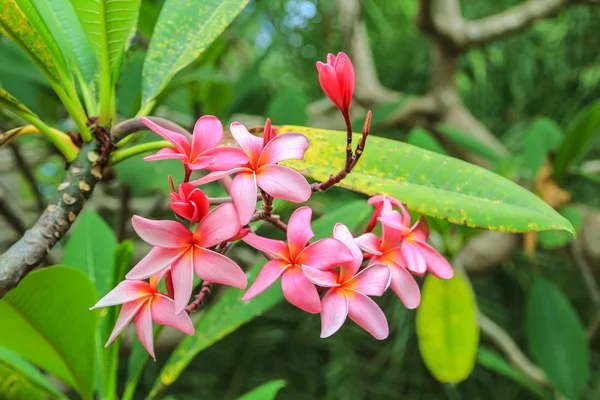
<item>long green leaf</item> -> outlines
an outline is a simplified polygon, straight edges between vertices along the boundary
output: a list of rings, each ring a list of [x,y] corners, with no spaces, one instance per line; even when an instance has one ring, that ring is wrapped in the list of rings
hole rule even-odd
[[[477,310],[474,295],[469,285],[461,275],[457,274],[452,279],[445,281],[430,275],[426,278],[422,292],[422,301],[416,315],[416,327],[420,351],[426,366],[436,379],[445,383],[459,383],[468,377],[474,367],[479,337],[479,331],[477,317]]]
[[[574,233],[570,223],[538,197],[515,183],[484,169],[460,160],[425,150],[400,142],[378,137],[369,137],[363,156],[354,170],[339,185],[368,195],[385,194],[396,197],[414,211],[436,218],[446,219],[453,223],[505,232],[518,232],[552,230],[565,230]],[[277,126],[279,132],[296,131],[306,135],[311,144],[302,161],[290,161],[285,164],[317,180],[327,180],[331,174],[336,174],[343,166],[346,133],[342,132],[294,126]],[[361,136],[354,134],[354,142],[358,142]]]
[[[24,105],[4,89],[0,88],[0,106],[10,109],[13,108],[32,115],[35,116],[35,114],[31,111]]]
[[[17,370],[12,369],[11,367],[0,362],[0,397],[4,400],[47,400],[48,397],[45,392],[34,386],[28,381],[27,377]]]
[[[254,389],[240,397],[236,400],[274,400],[281,389],[286,386],[286,382],[283,380],[275,380],[266,383]]]
[[[164,89],[175,74],[193,61],[220,35],[247,4],[249,0],[206,0],[199,2],[193,2],[185,0],[165,0],[154,31],[143,68],[142,99],[143,105],[156,98]]]
[[[96,292],[91,282],[78,270],[63,266],[55,266],[32,272],[13,290],[0,300],[0,318],[2,325],[0,332],[0,345],[19,354],[28,360],[46,370],[77,390],[84,399],[91,399],[95,385],[96,365],[95,352],[97,321],[96,313],[88,310],[95,302],[97,298]]]
[[[531,290],[527,308],[526,331],[528,341],[534,361],[544,370],[552,386],[568,398],[573,400],[579,399],[586,387],[590,374],[590,356],[584,328],[576,313],[567,299],[555,285],[539,277],[535,282]]]
[[[215,343],[244,324],[250,321],[268,310],[284,298],[279,285],[275,284],[260,295],[249,301],[245,302],[240,299],[244,292],[234,288],[227,288],[221,298],[195,323],[196,335],[192,337],[185,337],[177,347],[161,371],[149,397],[153,398],[161,390],[174,382],[184,369],[198,353]],[[316,239],[331,236],[334,225],[338,222],[346,224],[351,231],[355,230],[360,222],[364,220],[372,209],[363,200],[353,202],[316,220],[312,226]],[[247,271],[248,281],[253,281],[264,264],[262,261]]]
[[[563,138],[564,134],[558,125],[553,121],[547,118],[541,117],[534,120],[527,128],[523,141],[523,148],[524,164],[528,170],[530,179],[535,179],[539,171],[547,157],[549,152],[556,149]]]

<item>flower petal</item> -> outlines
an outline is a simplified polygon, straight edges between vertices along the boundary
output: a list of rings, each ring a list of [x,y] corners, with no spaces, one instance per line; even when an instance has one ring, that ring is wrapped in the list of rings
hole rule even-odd
[[[287,237],[291,260],[294,259],[306,246],[309,241],[314,235],[311,226],[312,211],[309,207],[303,206],[294,211],[290,217],[288,224]]]
[[[151,220],[135,215],[132,218],[132,226],[141,239],[153,246],[157,246],[165,248],[176,248],[188,246],[191,242],[193,235],[184,225],[179,222],[170,220]]]
[[[91,309],[116,305],[133,301],[152,295],[153,291],[147,282],[141,281],[126,280],[121,282],[96,303]]]
[[[392,289],[408,309],[413,309],[419,306],[421,297],[419,287],[413,276],[404,268],[398,265],[390,266],[391,277],[392,275],[391,287]]]
[[[400,247],[403,256],[406,262],[406,266],[409,270],[413,271],[418,274],[422,274],[426,272],[427,268],[426,261],[424,255],[420,250],[420,246],[413,242],[405,239]]]
[[[421,216],[415,224],[411,229],[410,234],[410,238],[414,240],[422,242],[426,242],[430,234],[430,230],[427,221],[425,217]]]
[[[332,238],[325,238],[311,244],[303,250],[301,252],[296,259],[296,263],[300,265],[308,265],[308,266],[320,269],[327,269],[352,261],[352,255],[350,251],[343,243],[336,239]]]
[[[351,319],[378,340],[382,340],[388,337],[389,333],[389,327],[384,313],[374,301],[362,293],[351,291],[347,291],[348,295],[348,303],[349,307],[348,314]]]
[[[450,279],[454,276],[454,272],[451,266],[445,258],[436,250],[432,247],[426,243],[422,242],[417,242],[418,245],[424,256],[426,260],[427,266],[428,271],[430,272],[435,276],[440,279]]]
[[[241,268],[232,260],[225,256],[210,250],[194,248],[194,268],[197,275],[202,279],[209,282],[235,287],[244,290],[247,286],[247,279],[245,274]]]
[[[337,223],[334,227],[333,237],[343,243],[350,251],[352,255],[352,261],[344,265],[341,269],[341,275],[340,280],[343,282],[349,279],[356,274],[363,260],[363,256],[361,251],[348,228],[343,223]]]
[[[326,287],[337,287],[341,285],[338,282],[338,273],[334,269],[330,270],[322,270],[305,265],[302,265],[302,270],[307,279],[313,283],[319,286]]]
[[[255,177],[253,173],[241,172],[233,180],[230,190],[231,196],[241,224],[246,225],[250,222],[256,210],[257,198],[257,189]]]
[[[215,147],[219,144],[223,137],[223,127],[219,119],[211,115],[205,115],[198,119],[194,127],[192,140],[191,157],[192,159],[196,157],[207,150]]]
[[[391,282],[391,274],[388,266],[381,264],[372,264],[361,271],[346,283],[350,288],[368,296],[381,296],[389,286]]]
[[[161,127],[150,120],[150,119],[142,117],[141,120],[147,127],[162,137],[166,140],[173,144],[178,151],[188,156],[190,152],[190,145],[189,141],[187,137],[181,134]]]
[[[193,290],[195,254],[198,249],[195,248],[187,252],[174,263],[171,268],[171,274],[173,286],[175,306],[175,313],[180,314],[188,304],[191,298]]]
[[[280,277],[289,265],[286,261],[278,259],[270,260],[263,266],[255,280],[248,290],[242,298],[243,302],[249,300],[257,296],[268,288]]]
[[[295,132],[287,132],[273,138],[264,148],[258,161],[258,165],[275,164],[287,160],[302,160],[306,151],[309,146],[309,141],[303,134]]]
[[[297,203],[302,203],[306,201],[310,198],[312,191],[310,186],[304,177],[296,171],[288,167],[277,165],[266,165],[259,168],[256,174],[257,185],[273,197]]]
[[[282,288],[283,294],[287,301],[306,312],[313,314],[319,313],[321,310],[320,298],[317,290],[314,284],[309,281],[304,275],[300,267],[293,267],[285,270],[282,276]]]
[[[348,300],[344,291],[345,290],[331,289],[325,295],[322,300],[321,319],[322,327],[320,337],[323,338],[329,337],[339,330],[348,316]]]
[[[194,236],[195,243],[202,247],[210,247],[227,240],[231,238],[237,234],[241,228],[240,222],[235,208],[232,203],[225,203],[218,206],[208,213],[199,223],[195,231]]]
[[[151,309],[152,320],[158,324],[175,328],[189,335],[192,335],[196,332],[193,324],[186,312],[182,312],[178,314],[175,313],[175,302],[170,298],[161,294],[158,294],[153,297]]]
[[[155,274],[160,272],[176,261],[181,256],[188,250],[185,248],[177,248],[173,249],[154,247],[136,266],[132,268],[126,276],[127,279],[132,280],[139,280],[148,278]]]
[[[213,157],[216,159],[208,168],[215,171],[220,171],[232,169],[239,167],[249,162],[249,157],[244,151],[238,148],[225,146],[211,149],[206,151],[201,155]]]
[[[192,170],[199,170],[206,169],[217,159],[214,157],[210,157],[198,156],[200,157],[196,157],[193,161],[186,164],[189,169]]]
[[[154,161],[171,159],[175,159],[186,162],[189,159],[186,155],[179,152],[175,149],[171,148],[163,148],[153,155],[147,156],[142,159],[145,161]]]
[[[344,107],[344,100],[338,83],[337,76],[334,69],[331,65],[325,64],[321,62],[317,62],[318,77],[321,87],[328,98],[342,111]]]
[[[380,250],[380,241],[379,237],[372,233],[366,233],[354,239],[357,245],[364,251],[369,254],[380,255],[383,253]]]
[[[247,168],[234,168],[229,170],[223,171],[215,171],[208,174],[203,177],[189,182],[194,185],[197,186],[212,182],[222,178],[230,175],[234,173],[247,170]]]
[[[252,233],[248,233],[242,240],[249,245],[260,251],[264,252],[273,257],[281,258],[286,260],[286,263],[290,259],[289,254],[288,247],[285,242],[280,240],[276,240],[259,236]]]
[[[151,305],[151,301],[146,301],[143,305],[141,309],[136,313],[134,320],[136,331],[141,343],[148,352],[153,359],[156,360],[153,344],[153,331],[152,324]]]
[[[262,149],[262,139],[255,136],[250,133],[245,126],[237,122],[233,122],[230,126],[230,130],[232,135],[235,140],[249,157],[250,158],[250,162],[253,166],[258,162]]]
[[[134,317],[138,311],[148,300],[142,300],[140,301],[135,301],[126,303],[122,306],[113,330],[105,346],[108,347],[117,337],[125,328]]]

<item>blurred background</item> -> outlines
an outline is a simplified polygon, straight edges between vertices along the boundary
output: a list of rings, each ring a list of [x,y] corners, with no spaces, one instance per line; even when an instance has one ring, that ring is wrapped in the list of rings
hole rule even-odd
[[[283,302],[199,354],[166,394],[175,399],[232,399],[271,379],[288,381],[278,399],[510,399],[555,398],[548,380],[533,363],[556,365],[567,381],[586,376],[578,398],[600,398],[600,293],[597,282],[600,262],[600,152],[598,130],[600,112],[600,7],[583,4],[557,8],[544,19],[488,38],[483,42],[465,44],[436,25],[436,16],[449,21],[456,16],[451,6],[428,9],[429,1],[339,0],[253,0],[219,39],[200,58],[178,74],[161,96],[154,114],[191,128],[198,117],[211,113],[225,122],[240,121],[249,126],[262,126],[267,115],[275,124],[302,125],[344,130],[343,119],[321,92],[314,62],[324,61],[328,52],[346,51],[353,59],[358,81],[353,107],[354,131],[359,131],[367,109],[374,110],[372,133],[471,161],[492,170],[532,190],[569,219],[579,233],[576,242],[560,232],[520,235],[485,232],[431,220],[433,244],[469,274],[480,312],[480,352],[471,376],[456,386],[436,381],[420,356],[414,310],[406,310],[390,291],[379,302],[387,314],[392,334],[380,343],[349,321],[333,338],[319,340],[320,320]],[[44,140],[32,134],[0,148],[0,251],[9,247],[34,222],[64,175],[64,161]],[[119,240],[135,240],[135,261],[149,251],[130,228],[130,215],[139,214],[151,218],[169,218],[167,175],[181,175],[180,166],[169,162],[145,163],[138,156],[114,167],[86,207],[100,214]],[[50,125],[63,130],[76,129],[41,74],[15,44],[0,36],[0,84]],[[137,33],[125,58],[117,92],[117,111],[121,120],[135,116],[141,101],[141,72],[145,54],[162,4],[160,0],[142,1]],[[459,11],[469,21],[486,17],[523,3],[516,0],[463,1]],[[316,214],[321,215],[362,196],[336,189],[310,199]],[[554,171],[556,152],[568,136],[578,153],[562,171]],[[167,356],[159,356],[159,362],[147,364],[142,376],[139,399],[148,391]],[[564,307],[551,325],[534,319],[545,310],[546,294]],[[231,256],[247,267],[261,260],[257,253],[240,245]],[[167,331],[157,343],[158,353],[168,353],[181,337]],[[585,349],[570,351],[567,338],[586,335]],[[542,275],[555,291],[532,290],[533,281]],[[0,132],[18,126],[10,116],[0,114]],[[53,250],[49,264],[62,262],[64,245]],[[216,185],[207,187],[208,196],[224,195]],[[293,211],[289,204],[276,210],[285,217]],[[546,347],[531,342],[537,337],[549,343]],[[123,350],[122,359],[128,357],[131,344]],[[159,139],[149,132],[141,140]],[[126,363],[122,363],[122,377],[126,376]]]

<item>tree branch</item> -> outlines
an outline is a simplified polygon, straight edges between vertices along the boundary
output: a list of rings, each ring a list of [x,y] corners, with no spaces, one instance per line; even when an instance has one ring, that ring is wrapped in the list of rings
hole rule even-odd
[[[141,118],[133,118],[121,122],[112,127],[111,131],[111,135],[115,143],[119,141],[129,134],[149,129],[141,120]],[[180,133],[191,139],[191,133],[182,127],[175,123],[160,117],[146,117],[161,127]]]

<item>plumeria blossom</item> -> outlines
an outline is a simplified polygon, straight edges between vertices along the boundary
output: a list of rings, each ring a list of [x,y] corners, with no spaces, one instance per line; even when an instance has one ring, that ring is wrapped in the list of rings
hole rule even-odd
[[[221,141],[223,137],[223,127],[220,121],[214,116],[207,115],[198,119],[194,128],[191,143],[187,137],[179,133],[169,130],[158,125],[146,118],[141,119],[146,126],[172,144],[175,148],[165,148],[160,150],[155,154],[144,158],[145,161],[152,161],[170,159],[180,160],[185,166],[187,176],[193,170],[197,170],[209,168],[215,170],[227,169],[247,163],[248,159],[247,155],[239,149],[232,147],[216,147]]]
[[[328,54],[326,64],[319,61],[316,64],[320,84],[325,94],[340,110],[345,117],[348,117],[349,108],[353,95],[355,83],[355,78],[353,66],[348,56],[345,53],[341,52],[336,56],[332,54]]]
[[[353,257],[349,249],[341,242],[334,238],[325,238],[307,246],[308,241],[314,236],[310,224],[312,213],[311,209],[307,207],[299,207],[292,215],[289,220],[287,234],[288,244],[282,241],[265,238],[250,233],[242,240],[251,246],[265,253],[272,258],[264,265],[255,281],[241,300],[250,300],[268,288],[281,276],[283,294],[287,301],[304,311],[315,314],[321,312],[321,304],[319,294],[314,284],[308,279],[306,275],[323,279],[333,278],[336,273],[332,268],[341,264],[352,261]]]
[[[364,256],[354,241],[351,233],[345,225],[338,223],[334,229],[334,237],[346,245],[352,255],[352,260],[340,266],[340,273],[324,274],[320,273],[313,276],[313,269],[305,271],[308,278],[314,283],[320,286],[330,288],[322,299],[321,321],[322,323],[321,338],[330,336],[339,330],[348,316],[355,322],[377,339],[381,340],[387,338],[389,330],[386,318],[383,312],[375,302],[367,296],[381,296],[388,287],[391,279],[390,270],[386,265],[378,264],[372,264],[358,273]]]
[[[200,189],[196,188],[190,183],[183,183],[179,185],[178,192],[171,192],[170,195],[172,202],[169,206],[180,217],[190,221],[191,225],[200,221],[209,211],[209,204],[208,197]]]
[[[375,227],[379,221],[379,219],[381,216],[384,204],[386,201],[397,207],[402,207],[402,203],[396,199],[390,196],[382,195],[375,195],[368,199],[368,204],[372,205],[375,209],[367,226],[365,229],[365,232],[371,232]]]
[[[248,157],[250,161],[243,166],[224,171],[216,171],[190,183],[199,185],[214,181],[230,174],[237,173],[232,183],[230,191],[233,202],[238,212],[241,224],[245,225],[249,223],[256,209],[257,186],[273,197],[297,203],[307,202],[311,194],[310,186],[304,177],[299,173],[290,168],[277,164],[286,160],[302,160],[309,145],[308,139],[304,135],[294,132],[289,132],[274,136],[268,120],[265,131],[270,133],[267,141],[251,134],[242,124],[235,122],[231,124],[230,129],[233,137]]]
[[[194,272],[205,281],[232,286],[243,289],[247,286],[247,280],[245,274],[237,264],[223,255],[209,249],[218,244],[228,240],[239,233],[241,226],[234,207],[232,203],[225,203],[217,207],[207,214],[198,224],[193,233],[178,221],[164,220],[155,221],[136,216],[132,218],[132,226],[142,240],[155,247],[127,274],[126,278],[135,280],[144,279],[161,272],[170,266],[174,293],[175,307],[175,312],[179,313],[184,310],[192,294],[193,278]]]
[[[142,344],[151,356],[155,359],[152,322],[162,325],[173,327],[189,335],[193,335],[195,331],[194,326],[189,317],[186,313],[175,314],[175,302],[168,295],[158,291],[157,286],[163,274],[151,276],[149,283],[144,281],[134,281],[126,280],[120,283],[111,291],[94,305],[91,309],[122,304],[121,310],[117,319],[116,324],[105,346],[106,347],[116,339],[133,318],[137,334]]]

